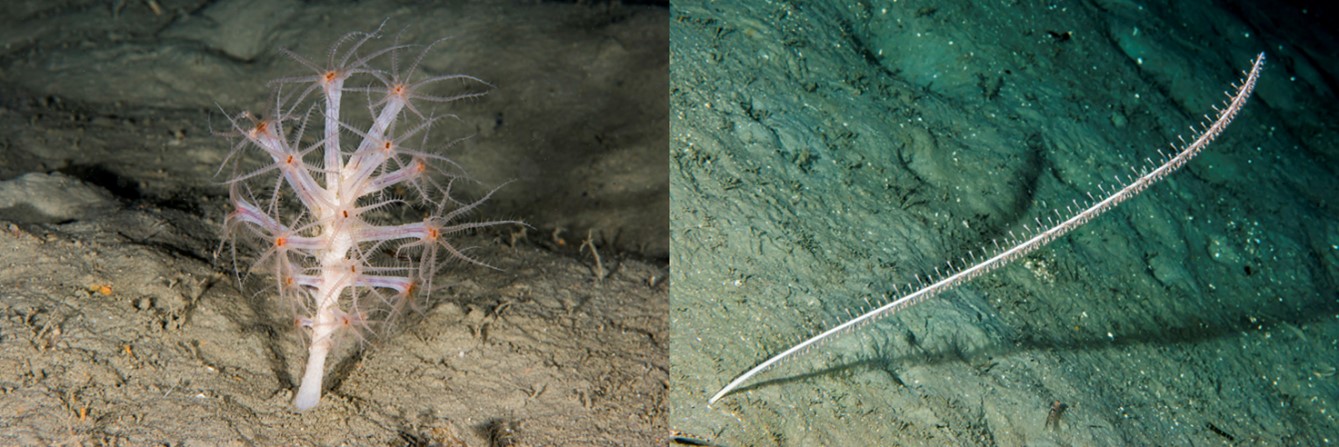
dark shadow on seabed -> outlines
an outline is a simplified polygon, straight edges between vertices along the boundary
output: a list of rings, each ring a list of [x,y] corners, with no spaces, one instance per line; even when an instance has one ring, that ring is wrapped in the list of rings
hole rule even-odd
[[[956,339],[950,336],[936,346],[914,340],[918,337],[908,330],[904,336],[912,339],[907,343],[918,352],[901,354],[890,352],[889,344],[875,340],[861,343],[861,352],[853,353],[857,360],[847,361],[836,360],[836,365],[790,376],[761,380],[740,387],[722,398],[718,406],[727,405],[730,396],[774,386],[803,386],[812,379],[831,375],[848,376],[863,371],[882,371],[888,373],[895,382],[905,385],[896,372],[909,366],[934,366],[958,363],[972,365],[982,373],[989,372],[994,359],[1028,351],[1058,351],[1081,352],[1111,350],[1134,346],[1169,346],[1188,345],[1235,336],[1254,331],[1268,331],[1282,324],[1289,324],[1295,327],[1327,321],[1339,312],[1339,290],[1329,297],[1319,296],[1289,308],[1262,305],[1254,309],[1236,311],[1207,320],[1201,317],[1207,314],[1180,315],[1173,319],[1187,324],[1168,327],[1158,327],[1145,320],[1142,326],[1123,329],[1106,336],[1091,333],[1063,334],[1047,337],[1042,333],[1008,330],[1009,344],[994,344],[981,348],[963,349]],[[1138,323],[1132,319],[1124,323]],[[845,336],[862,336],[857,333]],[[810,349],[820,349],[821,344]]]

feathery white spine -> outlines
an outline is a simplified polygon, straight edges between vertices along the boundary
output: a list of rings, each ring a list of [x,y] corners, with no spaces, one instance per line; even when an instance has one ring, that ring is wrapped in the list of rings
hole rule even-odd
[[[1253,90],[1264,63],[1264,54],[1260,52],[1235,95],[1229,94],[1231,99],[1226,108],[1218,112],[1216,120],[1172,158],[1063,222],[1037,234],[1031,238],[982,262],[952,274],[909,294],[812,337],[772,357],[737,377],[709,399],[709,406],[753,377],[789,357],[805,350],[835,335],[892,314],[898,310],[917,304],[963,282],[973,279],[1041,247],[1135,195],[1181,167],[1205,148],[1229,125],[1247,101]]]

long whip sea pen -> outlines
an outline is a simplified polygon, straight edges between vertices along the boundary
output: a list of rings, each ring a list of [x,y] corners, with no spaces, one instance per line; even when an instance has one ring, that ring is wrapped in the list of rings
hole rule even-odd
[[[1265,53],[1259,53],[1240,85],[1234,85],[1235,93],[1227,93],[1228,99],[1221,110],[1216,109],[1217,116],[1210,125],[1199,130],[1196,138],[1177,149],[1175,153],[1160,164],[1131,179],[1124,187],[1114,191],[1063,221],[1043,230],[1039,222],[1037,234],[980,262],[938,278],[919,289],[825,331],[785,350],[738,376],[709,399],[707,404],[711,405],[752,378],[790,357],[837,335],[893,314],[898,311],[922,302],[944,291],[996,269],[1045,245],[1121,203],[1137,195],[1150,186],[1183,166],[1206,147],[1225,130],[1250,97],[1263,67]]]

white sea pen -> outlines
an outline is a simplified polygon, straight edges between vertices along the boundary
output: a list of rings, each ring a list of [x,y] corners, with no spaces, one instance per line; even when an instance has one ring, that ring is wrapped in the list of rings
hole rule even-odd
[[[373,324],[386,323],[421,302],[435,290],[433,280],[447,259],[454,258],[483,265],[467,256],[449,240],[452,235],[479,228],[519,222],[463,220],[489,197],[467,202],[454,197],[451,185],[464,178],[458,164],[430,147],[429,129],[452,115],[434,115],[429,106],[482,96],[490,84],[466,74],[422,74],[421,63],[433,44],[418,46],[396,42],[377,49],[366,48],[381,36],[380,32],[347,34],[332,46],[323,62],[284,51],[307,70],[307,74],[273,80],[276,93],[267,117],[244,112],[230,119],[234,135],[240,137],[223,165],[234,164],[236,172],[228,181],[232,210],[225,219],[224,238],[235,246],[248,244],[254,253],[251,270],[269,275],[276,295],[294,311],[293,324],[309,336],[309,356],[292,405],[301,412],[316,407],[322,394],[326,360],[340,339],[352,335],[360,342],[373,331]],[[396,208],[421,210],[413,220],[389,222],[377,211]],[[269,161],[254,170],[242,160],[242,153],[259,150]],[[341,116],[344,106],[365,107],[371,117],[349,119]],[[309,143],[303,136],[319,125],[319,139]],[[454,94],[443,95],[433,90],[456,85]],[[403,59],[409,50],[417,50],[418,55]]]
[[[1234,85],[1235,93],[1228,92],[1222,109],[1215,107],[1217,115],[1207,127],[1203,123],[1192,141],[1179,148],[1173,145],[1175,151],[1160,164],[1147,166],[1142,174],[1125,182],[1124,186],[1067,219],[1049,227],[979,263],[946,275],[915,291],[812,337],[772,357],[737,377],[709,399],[707,404],[711,405],[755,376],[788,358],[835,336],[852,330],[860,326],[883,318],[928,299],[944,291],[996,269],[1041,247],[1138,194],[1183,166],[1205,148],[1230,124],[1252,93],[1264,63],[1264,53],[1260,53],[1240,84]]]

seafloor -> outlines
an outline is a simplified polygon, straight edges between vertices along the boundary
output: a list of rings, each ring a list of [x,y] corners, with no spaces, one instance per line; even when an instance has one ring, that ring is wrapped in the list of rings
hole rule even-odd
[[[1315,31],[1329,16],[1290,5],[1206,1],[958,2],[905,0],[876,2],[674,2],[671,9],[671,426],[681,441],[718,445],[1324,445],[1339,442],[1339,296],[1339,136],[1335,100],[1339,67],[1333,33]],[[1107,214],[1013,264],[791,360],[709,407],[706,400],[735,376],[806,337],[897,296],[893,287],[962,266],[968,253],[1032,230],[1034,220],[1109,189],[1212,114],[1260,51],[1268,61],[1253,98],[1222,137],[1181,171]]]
[[[668,386],[667,269],[667,8],[622,5],[518,2],[319,2],[239,0],[11,1],[0,6],[0,445],[646,445],[665,440]],[[383,36],[374,46],[447,40],[436,44],[422,66],[427,74],[468,73],[495,86],[486,96],[423,111],[458,116],[432,129],[433,140],[474,180],[451,191],[463,200],[502,187],[471,219],[520,219],[531,226],[476,232],[455,243],[496,270],[459,262],[448,267],[435,283],[449,285],[420,315],[366,344],[351,343],[328,362],[327,391],[317,409],[298,415],[290,404],[306,355],[290,309],[275,302],[261,280],[239,285],[229,253],[217,251],[228,191],[217,171],[232,145],[226,117],[245,110],[265,111],[275,77],[306,74],[281,48],[324,62],[328,47],[347,32],[376,30],[384,21]],[[599,264],[581,242],[589,239],[602,259]]]

